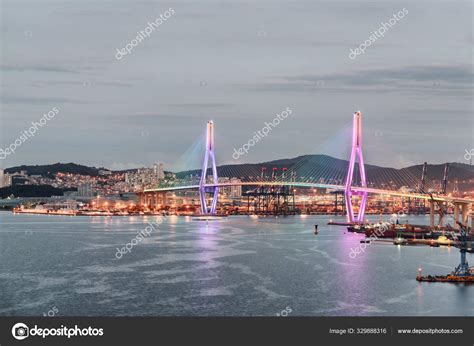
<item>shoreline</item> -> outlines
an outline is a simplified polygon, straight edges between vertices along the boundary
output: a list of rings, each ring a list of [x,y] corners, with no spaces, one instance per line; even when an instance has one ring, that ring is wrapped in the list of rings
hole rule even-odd
[[[71,216],[120,216],[124,217],[129,216],[184,216],[195,217],[204,216],[206,215],[196,213],[194,214],[171,213],[153,211],[127,212],[101,211],[62,210],[64,211],[54,210],[33,210],[35,209],[22,210],[0,209],[0,211],[10,212],[13,214],[40,215]],[[303,213],[300,214],[296,213],[275,215],[273,214],[246,214],[213,214],[212,216],[226,217],[227,216],[241,216],[274,217],[303,216],[317,216],[340,217],[344,217],[344,214],[320,213],[313,213],[309,214]],[[402,217],[417,216],[423,216],[430,215],[427,213],[412,213],[410,214],[406,214]],[[393,215],[393,213],[369,213],[366,215],[375,216],[381,216],[379,215],[388,216]],[[333,223],[336,225],[339,223],[335,222]]]

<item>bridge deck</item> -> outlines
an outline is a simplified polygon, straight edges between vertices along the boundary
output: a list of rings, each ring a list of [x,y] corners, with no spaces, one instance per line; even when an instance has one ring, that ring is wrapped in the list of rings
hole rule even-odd
[[[410,193],[399,191],[386,190],[364,187],[358,187],[352,186],[350,190],[358,192],[366,192],[374,194],[420,199],[440,201],[440,202],[463,203],[468,203],[466,204],[474,203],[474,199],[461,198],[446,196],[435,196],[431,197],[430,195],[418,193]],[[337,185],[318,183],[285,182],[284,182],[228,182],[230,183],[209,184],[205,184],[204,187],[219,187],[242,186],[287,186],[311,188],[322,188],[338,190],[343,190],[346,188],[342,185]],[[184,186],[177,186],[147,189],[143,191],[144,193],[165,192],[194,189],[199,189],[200,185],[186,185]]]

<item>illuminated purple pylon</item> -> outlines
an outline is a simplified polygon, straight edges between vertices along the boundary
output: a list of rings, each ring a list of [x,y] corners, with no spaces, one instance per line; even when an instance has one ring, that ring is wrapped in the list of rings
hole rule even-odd
[[[348,172],[345,185],[345,201],[347,213],[347,218],[348,222],[357,222],[359,223],[364,221],[365,211],[368,193],[366,191],[360,192],[352,191],[352,183],[355,163],[357,155],[362,188],[363,187],[367,187],[364,163],[362,151],[362,134],[361,111],[354,112],[353,121],[353,134],[351,155],[350,158]],[[353,209],[352,198],[353,195],[359,195],[361,198],[358,215],[355,218]]]
[[[202,214],[214,214],[216,210],[217,203],[218,197],[218,186],[211,187],[213,194],[213,198],[211,206],[210,211],[208,209],[206,199],[206,179],[208,164],[209,156],[211,160],[213,176],[213,180],[214,184],[218,184],[218,180],[216,164],[214,148],[214,128],[213,121],[208,121],[207,126],[206,144],[206,148],[203,165],[199,187],[199,191],[201,204],[201,210]]]

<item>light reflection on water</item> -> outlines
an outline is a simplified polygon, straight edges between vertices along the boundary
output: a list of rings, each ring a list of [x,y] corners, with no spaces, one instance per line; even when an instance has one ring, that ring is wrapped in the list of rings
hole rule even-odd
[[[204,315],[273,316],[287,306],[291,306],[293,315],[473,315],[471,305],[464,302],[474,301],[474,287],[440,283],[418,283],[415,279],[419,266],[423,266],[423,273],[446,274],[457,265],[460,257],[457,248],[444,248],[394,246],[390,244],[370,244],[355,259],[349,256],[351,249],[360,246],[361,235],[346,232],[345,227],[325,225],[329,219],[344,220],[339,216],[303,216],[272,218],[246,217],[231,217],[214,221],[196,221],[191,217],[168,216],[157,229],[120,260],[115,257],[116,248],[123,246],[157,217],[70,217],[0,213],[0,315],[40,315],[50,306],[57,306],[63,315]],[[414,223],[427,223],[427,216],[414,216],[409,219]],[[320,233],[316,237],[313,233],[314,224],[318,224]],[[471,254],[467,259],[474,262]]]

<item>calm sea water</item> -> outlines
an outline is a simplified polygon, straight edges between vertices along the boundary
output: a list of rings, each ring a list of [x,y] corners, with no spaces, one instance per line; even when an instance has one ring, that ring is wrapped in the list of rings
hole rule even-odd
[[[173,315],[198,316],[274,316],[278,313],[298,316],[394,316],[399,315],[430,316],[474,315],[474,285],[460,285],[445,283],[418,283],[415,279],[419,266],[427,274],[447,274],[459,263],[460,255],[456,248],[406,247],[377,244],[368,245],[364,252],[351,259],[351,249],[360,246],[361,235],[347,233],[344,227],[325,225],[332,216],[304,216],[272,218],[232,217],[207,223],[193,220],[189,217],[169,217],[155,230],[120,259],[116,257],[117,249],[130,242],[155,217],[78,217],[19,215],[0,212],[0,316],[21,315],[41,316],[54,308],[57,316],[168,316]],[[409,217],[412,223],[427,223],[427,217]],[[313,224],[319,224],[320,235],[313,235]],[[474,256],[468,254],[468,260],[474,263]]]

